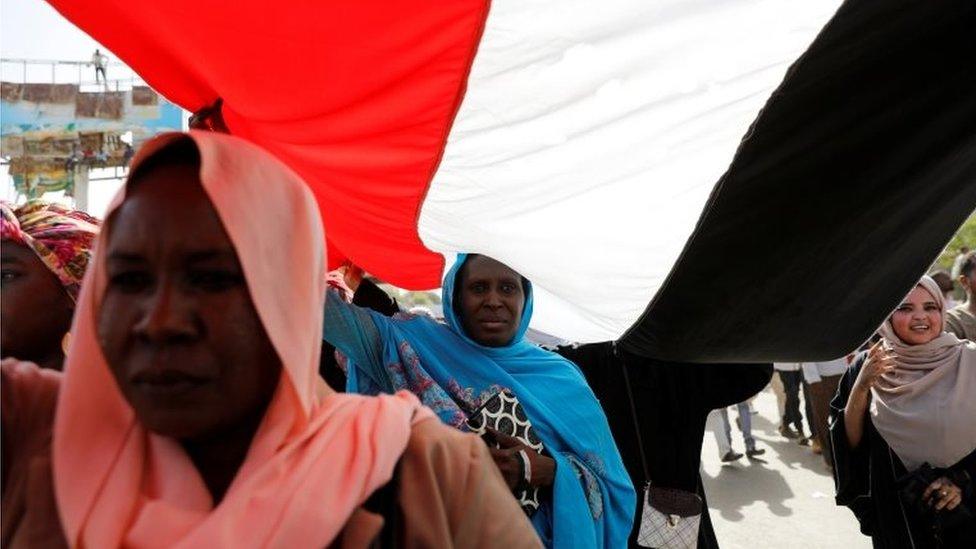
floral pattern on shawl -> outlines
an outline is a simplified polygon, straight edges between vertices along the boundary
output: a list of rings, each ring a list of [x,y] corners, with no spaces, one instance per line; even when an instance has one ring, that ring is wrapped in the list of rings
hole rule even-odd
[[[597,479],[597,475],[603,474],[605,468],[601,457],[593,452],[587,452],[582,461],[572,454],[565,454],[567,459],[573,467],[576,476],[580,480],[584,490],[591,513],[594,519],[600,519],[603,514],[603,498],[599,483]]]
[[[423,404],[433,410],[444,423],[464,431],[469,431],[466,423],[471,414],[492,397],[507,388],[497,384],[492,385],[477,393],[470,387],[463,387],[457,380],[452,378],[444,389],[422,368],[420,358],[407,341],[401,341],[398,346],[399,360],[389,362],[386,367],[394,387],[398,390],[405,389],[418,396]],[[359,381],[364,387],[360,390],[373,390],[380,394],[383,389],[366,377]],[[349,358],[338,349],[335,353],[339,367],[347,373]]]

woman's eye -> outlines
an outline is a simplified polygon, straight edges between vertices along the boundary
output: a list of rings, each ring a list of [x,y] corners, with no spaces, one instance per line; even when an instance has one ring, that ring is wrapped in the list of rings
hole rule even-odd
[[[238,286],[243,280],[240,274],[231,271],[217,270],[199,270],[191,272],[189,278],[191,284],[195,287],[208,292],[220,292]]]
[[[503,284],[501,288],[504,293],[510,294],[514,292],[516,287],[512,284]]]
[[[15,270],[9,269],[0,270],[0,282],[7,283],[17,279],[23,275],[21,273]]]
[[[109,286],[127,293],[134,293],[148,288],[152,282],[152,278],[148,272],[142,271],[123,271],[111,275],[109,279]]]
[[[471,285],[471,290],[477,293],[481,293],[487,290],[485,283],[475,283]]]

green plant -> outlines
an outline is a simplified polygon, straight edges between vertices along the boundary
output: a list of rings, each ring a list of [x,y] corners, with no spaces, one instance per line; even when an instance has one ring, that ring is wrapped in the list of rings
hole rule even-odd
[[[953,237],[937,260],[934,268],[951,269],[954,260],[959,252],[959,248],[963,246],[968,246],[971,250],[976,248],[976,213],[973,213],[962,225]]]

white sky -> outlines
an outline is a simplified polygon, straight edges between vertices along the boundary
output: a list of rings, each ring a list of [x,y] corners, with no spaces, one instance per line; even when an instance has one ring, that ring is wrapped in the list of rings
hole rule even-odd
[[[48,4],[41,0],[0,0],[0,52],[4,58],[25,58],[88,61],[95,48],[106,49],[62,17]]]
[[[120,63],[115,55],[64,18],[47,3],[42,0],[0,0],[0,57],[7,59],[74,61],[89,62],[96,47],[109,57],[109,75],[111,79],[126,78],[136,75],[133,71]],[[46,82],[51,80],[51,65],[28,66],[27,82]],[[1,76],[4,80],[19,82],[24,79],[24,69],[21,64],[3,63]],[[59,67],[56,76],[56,81],[78,83],[78,70],[71,67]],[[94,69],[87,66],[84,70],[84,79],[89,81],[94,79]]]
[[[109,74],[112,79],[129,77],[134,74],[127,66],[115,65],[118,57],[65,19],[47,3],[41,0],[0,0],[0,57],[7,59],[56,60],[63,61],[89,61],[96,47],[109,57],[110,63]],[[89,193],[89,211],[97,216],[102,216],[112,196],[121,184],[120,180],[91,181]],[[3,63],[0,69],[0,79],[19,82],[24,80],[24,69],[22,64]],[[51,66],[37,65],[27,68],[27,82],[46,82],[51,80]],[[6,176],[6,166],[0,169],[1,188],[0,199],[13,200],[15,196],[11,180]],[[58,82],[78,82],[79,74],[77,69],[62,66],[54,76]],[[84,71],[84,79],[93,79],[93,69],[86,67]],[[48,200],[58,200],[59,193],[45,195]],[[91,177],[100,177],[100,170],[94,170]]]

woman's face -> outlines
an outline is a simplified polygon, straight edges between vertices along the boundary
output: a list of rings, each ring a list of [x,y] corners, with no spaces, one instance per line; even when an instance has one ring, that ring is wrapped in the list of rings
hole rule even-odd
[[[115,213],[105,247],[107,286],[98,317],[98,332],[102,349],[120,389],[145,428],[163,435],[185,440],[217,434],[262,416],[279,381],[281,364],[253,305],[237,254],[200,182],[197,167],[188,165],[165,165],[147,173],[131,187],[125,203]]]
[[[12,357],[52,365],[49,360],[53,357],[61,357],[61,342],[70,327],[73,311],[73,302],[56,276],[49,270],[35,253],[24,245],[10,241],[3,241],[0,248],[0,313],[2,317],[0,351],[3,357]]]
[[[941,334],[943,327],[943,313],[936,300],[927,290],[920,286],[916,286],[899,307],[891,316],[891,321],[895,334],[905,342],[911,345],[923,344],[933,340]]]
[[[525,298],[520,275],[509,267],[493,259],[483,256],[474,256],[467,260],[461,270],[459,295],[461,318],[461,323],[468,336],[481,345],[492,347],[509,345],[519,328],[524,307]]]

